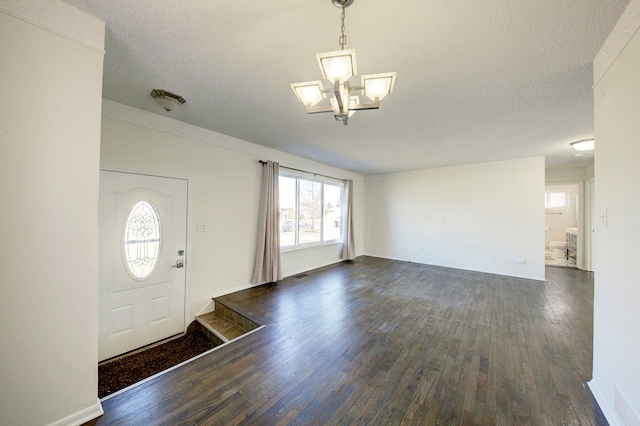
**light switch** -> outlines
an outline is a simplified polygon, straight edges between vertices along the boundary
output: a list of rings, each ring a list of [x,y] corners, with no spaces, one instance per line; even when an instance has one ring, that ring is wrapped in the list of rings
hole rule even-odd
[[[601,213],[600,216],[600,227],[605,228],[607,227],[607,208],[604,208]]]

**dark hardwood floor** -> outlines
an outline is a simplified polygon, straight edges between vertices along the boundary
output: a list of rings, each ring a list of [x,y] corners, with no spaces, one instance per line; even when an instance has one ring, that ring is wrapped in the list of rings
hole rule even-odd
[[[288,278],[273,286],[262,286],[223,297],[225,303],[266,327],[234,343],[149,382],[103,402],[105,413],[96,424],[157,425],[237,425],[411,424],[422,425],[522,425],[607,424],[585,384],[591,377],[593,297],[593,275],[574,269],[547,267],[547,282],[543,282],[366,257],[312,271],[304,278]]]

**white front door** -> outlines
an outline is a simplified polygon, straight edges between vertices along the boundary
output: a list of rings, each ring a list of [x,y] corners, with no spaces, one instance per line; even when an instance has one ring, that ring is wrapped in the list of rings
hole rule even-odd
[[[183,332],[185,327],[185,285],[187,190],[187,180],[101,170],[100,181],[100,247],[99,340],[99,361],[103,360]]]

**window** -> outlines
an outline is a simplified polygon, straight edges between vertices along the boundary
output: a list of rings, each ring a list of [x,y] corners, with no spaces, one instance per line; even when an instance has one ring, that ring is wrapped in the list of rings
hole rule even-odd
[[[309,245],[317,245],[327,242],[340,241],[342,237],[342,198],[343,186],[297,176],[285,175],[280,175],[279,179],[280,225],[280,242],[281,248],[294,248]]]
[[[568,190],[545,190],[545,209],[570,209],[570,194]]]
[[[133,206],[128,215],[123,231],[123,250],[127,272],[136,280],[142,281],[148,278],[154,271],[158,261],[161,244],[160,229],[160,224],[157,211],[151,203],[145,200],[141,200]]]
[[[296,203],[297,183],[295,178],[279,176],[279,195],[280,217],[280,247],[296,246],[296,234],[295,230],[296,226]]]

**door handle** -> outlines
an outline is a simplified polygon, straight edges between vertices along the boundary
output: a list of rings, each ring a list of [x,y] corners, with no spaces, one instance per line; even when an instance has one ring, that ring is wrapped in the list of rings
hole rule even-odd
[[[172,268],[183,268],[184,266],[184,260],[180,259],[178,260],[177,260],[175,265],[172,266]]]

